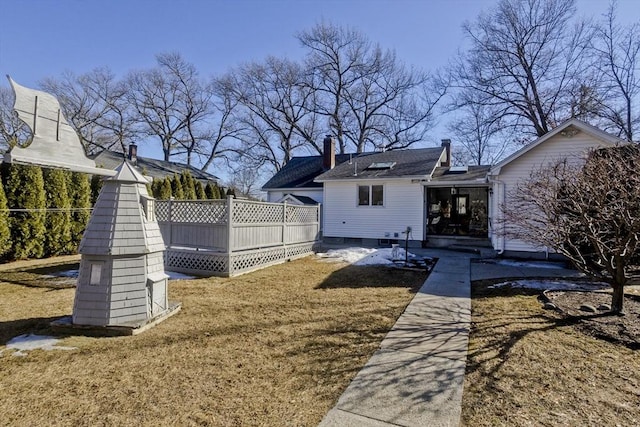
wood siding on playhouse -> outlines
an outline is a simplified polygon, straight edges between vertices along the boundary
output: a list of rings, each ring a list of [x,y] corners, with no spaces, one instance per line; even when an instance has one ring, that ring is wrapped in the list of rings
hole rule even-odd
[[[495,181],[491,207],[494,219],[492,225],[498,224],[501,213],[500,207],[509,197],[509,193],[515,189],[519,183],[528,179],[533,171],[562,159],[580,162],[584,161],[584,157],[589,150],[593,148],[607,146],[608,144],[580,130],[577,134],[570,137],[558,133],[502,167],[498,175],[493,178]],[[544,251],[545,247],[537,247],[529,243],[514,239],[506,238],[503,244],[499,235],[499,230],[495,230],[491,237],[493,246],[497,250],[533,252]]]
[[[423,226],[424,222],[423,187],[408,180],[364,180],[355,182],[335,181],[324,181],[324,237],[345,237],[375,239],[404,239],[403,232],[407,226],[412,227],[411,240],[421,240],[424,234]],[[358,185],[384,185],[384,206],[357,206]],[[398,233],[398,237],[394,237],[394,233]]]
[[[158,224],[148,210],[153,209],[153,201],[149,198],[144,179],[130,164],[123,163],[115,177],[106,180],[96,203],[79,248],[82,257],[74,305],[73,324],[105,326],[147,321],[151,315],[151,306],[149,298],[149,278],[153,275],[153,283],[165,281],[163,253],[165,246]],[[100,283],[91,284],[91,270],[93,265],[100,265]]]

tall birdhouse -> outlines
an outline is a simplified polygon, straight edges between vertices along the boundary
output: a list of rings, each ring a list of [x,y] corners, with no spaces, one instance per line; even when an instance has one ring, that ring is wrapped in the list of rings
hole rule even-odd
[[[164,271],[163,253],[165,248],[158,224],[154,216],[154,199],[149,196],[146,186],[148,180],[129,163],[125,162],[116,169],[116,175],[106,179],[100,193],[79,247],[81,260],[72,318],[73,325],[114,326],[136,326],[168,313],[167,285],[168,277]]]
[[[25,147],[14,147],[4,155],[5,162],[36,165],[104,176],[108,176],[99,196],[80,244],[81,261],[71,325],[66,317],[51,323],[57,327],[96,327],[123,326],[115,333],[137,333],[177,312],[180,308],[179,303],[169,307],[167,296],[167,276],[164,271],[163,257],[165,246],[154,213],[154,199],[149,196],[146,187],[148,180],[130,164],[125,162],[114,171],[95,167],[95,162],[86,156],[77,134],[63,116],[58,100],[50,94],[21,86],[9,78],[15,94],[14,110],[32,132],[31,142]]]

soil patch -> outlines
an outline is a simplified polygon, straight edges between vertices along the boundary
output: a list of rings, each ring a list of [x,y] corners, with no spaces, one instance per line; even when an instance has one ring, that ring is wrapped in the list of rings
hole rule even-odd
[[[523,295],[540,296],[542,305],[547,299],[557,308],[556,315],[565,319],[577,330],[593,337],[626,346],[632,349],[640,349],[640,297],[637,293],[637,289],[629,289],[625,296],[624,309],[626,316],[613,315],[608,312],[611,301],[611,290],[577,291],[550,291],[544,292],[540,289],[516,288],[507,284],[519,280],[514,278],[508,279],[503,278],[474,281],[472,285],[474,297],[483,297],[517,295]],[[562,281],[572,284],[589,286],[593,283],[589,280],[576,278],[566,279],[535,278],[539,282],[549,281],[556,284]],[[494,287],[497,283],[506,283],[506,286]]]
[[[549,299],[560,311],[565,318],[578,320],[575,325],[577,329],[594,337],[621,344],[633,349],[640,349],[640,297],[633,295],[626,295],[624,303],[625,316],[618,316],[609,313],[611,298],[611,293],[604,292],[557,291],[544,293]]]

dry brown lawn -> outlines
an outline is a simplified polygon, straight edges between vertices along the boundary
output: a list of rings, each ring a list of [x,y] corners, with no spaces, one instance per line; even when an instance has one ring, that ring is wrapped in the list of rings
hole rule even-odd
[[[640,426],[640,352],[588,336],[576,330],[576,321],[561,318],[557,313],[543,310],[536,296],[517,290],[494,291],[489,294],[475,287],[472,291],[472,326],[464,389],[462,414],[463,426]]]
[[[182,302],[182,311],[154,328],[135,337],[97,338],[74,336],[64,338],[58,345],[78,347],[73,351],[30,351],[26,357],[14,357],[8,349],[0,355],[0,425],[72,425],[76,426],[123,425],[316,426],[355,375],[377,348],[380,342],[425,279],[425,274],[377,267],[357,267],[325,262],[309,257],[231,279],[211,278],[170,282],[170,299]],[[10,338],[23,333],[49,334],[48,321],[71,313],[74,289],[48,286],[34,272],[2,272],[0,276],[0,351]]]

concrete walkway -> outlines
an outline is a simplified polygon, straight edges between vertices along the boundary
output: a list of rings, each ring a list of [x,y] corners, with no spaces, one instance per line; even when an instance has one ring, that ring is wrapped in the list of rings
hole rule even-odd
[[[424,284],[383,341],[380,348],[357,375],[339,399],[336,405],[321,422],[320,427],[339,426],[455,426],[459,425],[470,321],[470,259],[475,255],[448,251],[430,250],[411,251],[424,256],[438,257],[439,261]]]

